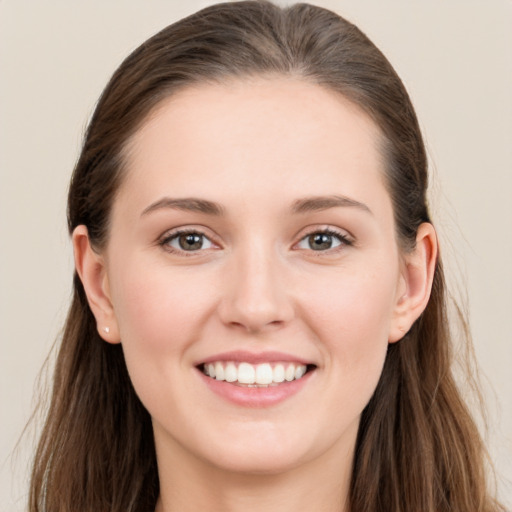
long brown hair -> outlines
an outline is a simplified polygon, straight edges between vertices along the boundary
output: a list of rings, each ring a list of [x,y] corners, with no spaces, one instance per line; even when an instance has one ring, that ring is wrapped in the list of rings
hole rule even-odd
[[[292,75],[340,93],[364,110],[379,127],[383,137],[382,151],[386,161],[386,183],[393,202],[397,237],[404,251],[414,246],[418,225],[430,221],[426,200],[427,180],[427,158],[416,116],[405,88],[386,58],[358,28],[330,11],[302,3],[283,9],[262,0],[214,5],[174,24],[147,40],[122,63],[103,92],[87,130],[82,150],[73,174],[68,197],[68,224],[70,232],[81,223],[87,226],[92,244],[100,251],[108,238],[110,210],[123,177],[123,151],[127,142],[161,100],[190,85],[253,75]],[[349,502],[350,512],[457,512],[501,510],[487,493],[483,442],[452,378],[452,354],[443,271],[438,260],[430,301],[424,313],[400,342],[390,345],[381,378],[373,397],[362,414],[355,455]],[[146,512],[155,509],[159,486],[150,416],[136,396],[127,373],[121,345],[109,345],[100,338],[80,280],[75,273],[73,297],[55,369],[52,398],[34,463],[30,496],[30,512]]]

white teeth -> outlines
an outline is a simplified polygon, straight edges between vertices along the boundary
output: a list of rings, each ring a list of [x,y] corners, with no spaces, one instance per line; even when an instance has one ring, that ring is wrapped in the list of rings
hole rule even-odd
[[[283,364],[279,364],[274,367],[273,372],[273,382],[278,383],[282,383],[285,379],[285,372]]]
[[[299,379],[304,375],[306,371],[306,367],[304,366],[297,366],[295,370],[295,379]]]
[[[218,380],[225,380],[224,370],[224,366],[219,362],[218,361],[215,365],[215,378]]]
[[[290,382],[302,378],[305,374],[307,370],[306,365],[278,363],[273,366],[269,363],[262,363],[257,365],[253,365],[245,362],[238,363],[230,362],[219,362],[205,364],[203,368],[205,375],[220,381],[226,381],[230,383],[235,383],[260,386],[276,385],[285,381]]]
[[[255,382],[258,384],[269,384],[273,382],[273,372],[270,364],[266,363],[257,365],[256,370],[256,375]]]
[[[288,365],[285,371],[285,379],[286,381],[290,381],[294,380],[295,376],[295,366],[290,364],[291,365]]]
[[[244,384],[254,384],[256,375],[255,368],[251,365],[247,363],[240,363],[238,367],[238,382]]]
[[[238,380],[238,372],[236,367],[232,362],[228,363],[225,369],[225,380],[228,382],[234,382]]]

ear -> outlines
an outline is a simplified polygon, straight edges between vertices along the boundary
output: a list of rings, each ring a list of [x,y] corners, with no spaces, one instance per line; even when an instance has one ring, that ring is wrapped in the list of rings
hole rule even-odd
[[[91,245],[86,225],[80,225],[75,228],[72,237],[75,263],[75,267],[84,287],[89,304],[97,323],[97,329],[100,336],[106,341],[114,344],[120,342],[119,330],[110,296],[108,277],[103,256],[94,250]]]
[[[430,297],[437,258],[438,248],[437,236],[434,227],[429,223],[422,223],[418,229],[415,248],[411,251],[405,254],[393,320],[389,336],[389,342],[393,343],[401,339],[409,330],[425,309]]]

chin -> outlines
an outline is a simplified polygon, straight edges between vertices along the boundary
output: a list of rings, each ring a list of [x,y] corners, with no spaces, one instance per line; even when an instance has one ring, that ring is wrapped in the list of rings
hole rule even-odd
[[[247,475],[277,475],[286,473],[298,467],[305,462],[304,454],[299,455],[296,453],[287,453],[281,450],[276,450],[274,446],[265,450],[261,450],[257,453],[251,450],[236,450],[231,453],[229,457],[216,458],[213,462],[218,469],[226,472],[239,474],[240,476]]]
[[[207,445],[195,445],[199,451],[198,455],[220,470],[235,473],[250,475],[276,475],[288,472],[322,457],[331,448],[333,443],[319,432],[308,432],[303,429],[278,428],[270,423],[255,425],[246,425],[245,429],[239,425],[238,432],[226,428],[225,436],[210,437]]]

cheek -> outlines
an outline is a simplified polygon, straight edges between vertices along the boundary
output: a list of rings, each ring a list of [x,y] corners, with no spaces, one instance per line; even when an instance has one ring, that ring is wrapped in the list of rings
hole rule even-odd
[[[364,272],[353,272],[348,275],[341,275],[329,282],[316,281],[304,308],[307,313],[310,325],[315,329],[320,349],[324,351],[326,360],[334,372],[343,383],[344,389],[354,389],[353,397],[364,395],[369,399],[380,377],[388,345],[388,338],[393,317],[398,272],[391,264],[386,271]]]
[[[130,377],[137,394],[145,406],[153,415],[165,417],[168,413],[167,408],[178,407],[179,398],[175,395],[174,390],[183,390],[184,384],[179,377],[191,363],[190,349],[197,341],[215,299],[210,295],[209,286],[204,286],[199,294],[198,286],[204,282],[204,278],[193,279],[184,271],[177,272],[160,265],[153,266],[147,261],[142,264],[132,261],[126,261],[122,269],[113,276],[112,298],[119,327],[125,360]]]
[[[369,343],[376,342],[387,337],[393,316],[398,271],[392,265],[375,268],[370,272],[366,270],[373,267],[362,265],[360,271],[352,269],[333,275],[312,279],[308,283],[308,295],[303,297],[305,305],[304,311],[311,311],[310,318],[318,325],[322,325],[331,332],[330,338],[342,340],[365,340]]]
[[[157,364],[164,362],[164,357],[183,353],[185,349],[197,339],[203,322],[214,301],[209,291],[210,287],[204,283],[204,279],[191,277],[185,272],[173,272],[171,268],[153,267],[147,262],[140,264],[127,262],[122,271],[114,277],[116,285],[111,292],[119,327],[124,351],[127,359],[138,359],[152,360]],[[167,366],[171,360],[175,365],[181,362],[175,358],[166,359]],[[197,288],[202,284],[202,290]]]

